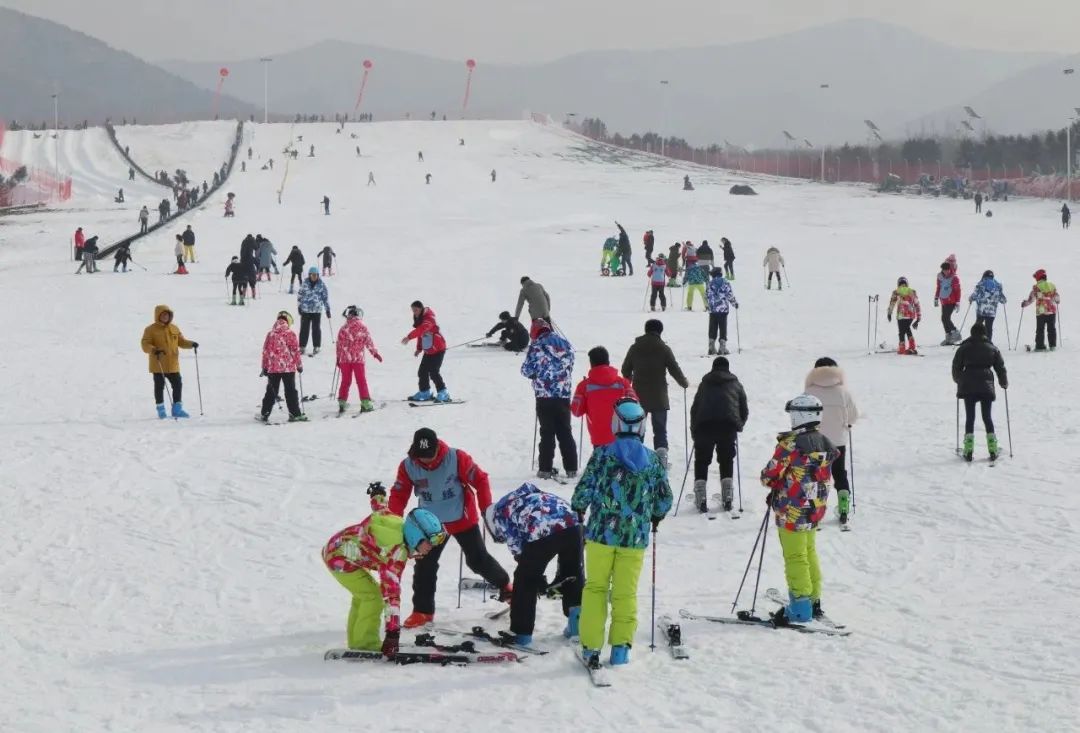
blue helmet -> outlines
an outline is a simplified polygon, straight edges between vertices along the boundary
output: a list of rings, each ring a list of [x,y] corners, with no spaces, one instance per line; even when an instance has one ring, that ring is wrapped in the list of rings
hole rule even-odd
[[[628,397],[620,400],[615,404],[611,425],[612,431],[616,436],[625,435],[632,435],[644,440],[646,426],[645,421],[646,414],[638,401]]]
[[[431,511],[417,507],[409,513],[405,519],[403,526],[404,541],[410,555],[414,553],[421,542],[426,540],[434,546],[442,545],[448,539],[448,534],[441,522]]]

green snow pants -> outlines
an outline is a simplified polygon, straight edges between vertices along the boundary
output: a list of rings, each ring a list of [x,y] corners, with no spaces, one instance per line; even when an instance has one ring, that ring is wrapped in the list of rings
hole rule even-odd
[[[782,548],[785,566],[785,574],[789,591],[794,597],[807,597],[818,601],[821,597],[821,575],[818,557],[816,550],[816,530],[794,532],[778,527],[779,540]]]
[[[585,546],[586,582],[583,593],[580,621],[580,638],[583,649],[598,650],[604,646],[604,635],[608,612],[608,595],[610,590],[611,604],[611,623],[608,639],[611,646],[632,644],[637,626],[637,588],[645,554],[645,549],[621,548],[590,541]]]
[[[383,601],[379,585],[372,577],[370,573],[363,569],[350,573],[331,572],[334,578],[351,593],[352,598],[347,627],[347,645],[349,649],[377,651],[381,649],[380,624],[383,606]]]

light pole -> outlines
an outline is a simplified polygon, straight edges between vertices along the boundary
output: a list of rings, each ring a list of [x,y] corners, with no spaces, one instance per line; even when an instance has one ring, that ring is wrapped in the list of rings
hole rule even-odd
[[[784,135],[786,140],[785,144],[788,150],[788,174],[790,177],[790,163],[791,153],[795,139],[795,138],[790,132],[786,130],[782,130],[782,134]]]
[[[270,57],[263,57],[258,60],[263,64],[264,72],[264,123],[268,123],[268,74],[269,64],[273,59]]]
[[[668,80],[660,80],[660,84],[664,87],[662,103],[663,107],[662,120],[661,141],[661,157],[664,157],[665,153],[665,148],[664,131],[666,130],[667,122],[668,92],[669,82]]]
[[[1066,196],[1067,202],[1072,202],[1071,190],[1072,184],[1072,164],[1071,141],[1071,135],[1074,118],[1068,118],[1066,129],[1066,135],[1067,179],[1067,191]],[[1065,68],[1062,73],[1067,77],[1075,73],[1073,68]],[[1080,112],[1080,108],[1074,108],[1074,111]]]
[[[825,172],[825,156],[826,152],[824,142],[821,147],[821,182],[824,183],[826,179]],[[826,90],[830,88],[830,84],[820,84],[819,88],[822,90]],[[823,122],[822,137],[824,138],[825,129],[824,116],[824,104],[822,116]]]

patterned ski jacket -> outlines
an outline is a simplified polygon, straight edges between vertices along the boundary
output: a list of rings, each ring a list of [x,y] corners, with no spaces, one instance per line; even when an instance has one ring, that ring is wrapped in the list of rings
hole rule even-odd
[[[907,286],[901,286],[892,292],[887,311],[887,314],[892,314],[895,306],[896,312],[896,316],[898,320],[921,320],[921,308],[917,294],[915,290]]]
[[[407,334],[406,339],[417,339],[416,353],[422,351],[430,356],[447,350],[446,344],[436,320],[436,315],[430,307],[425,307],[422,312],[418,324]]]
[[[552,331],[548,331],[534,340],[530,345],[520,371],[523,376],[531,380],[535,398],[557,398],[569,400],[571,396],[574,361],[574,353],[571,344],[565,339]]]
[[[293,373],[297,371],[302,365],[302,355],[297,336],[290,328],[286,320],[278,319],[265,338],[262,354],[262,369],[268,374]]]
[[[690,285],[707,284],[709,277],[709,270],[708,266],[697,265],[693,266],[688,266],[685,272],[684,279],[685,284]]]
[[[347,318],[345,323],[339,330],[336,348],[337,361],[339,365],[350,364],[364,364],[366,351],[374,356],[378,356],[378,351],[363,320],[359,317]]]
[[[712,279],[708,286],[706,293],[708,308],[711,313],[728,313],[732,307],[738,308],[738,303],[733,293],[733,289],[725,276],[721,275]]]
[[[328,569],[334,574],[346,574],[358,572],[375,573],[384,604],[385,630],[389,632],[400,631],[400,609],[401,579],[408,557],[403,535],[403,519],[388,510],[385,497],[376,496],[371,499],[372,514],[360,523],[346,528],[332,536],[322,551],[322,558]]]
[[[840,454],[832,444],[815,426],[779,434],[773,457],[761,473],[761,483],[770,489],[769,503],[773,510],[776,527],[794,532],[813,531],[825,515],[830,482],[832,478],[831,464]]]
[[[959,279],[954,268],[947,275],[939,271],[936,277],[935,301],[939,301],[943,305],[956,305],[960,302],[961,296],[961,288]]]
[[[993,278],[983,278],[978,282],[969,298],[969,302],[975,303],[978,316],[992,318],[996,316],[999,305],[1007,302],[1001,284]]]
[[[297,294],[298,312],[310,314],[324,312],[329,313],[331,307],[329,301],[328,290],[323,280],[319,277],[313,284],[309,277],[305,277],[301,283]]]
[[[619,371],[609,365],[601,365],[591,368],[587,376],[577,385],[571,405],[571,413],[577,417],[585,416],[590,436],[591,443],[594,447],[610,444],[615,440],[611,427],[612,418],[615,404],[624,397],[637,398],[630,381],[620,376]]]
[[[1026,307],[1034,301],[1036,306],[1036,315],[1041,315],[1056,314],[1058,304],[1060,301],[1055,285],[1046,280],[1038,281],[1034,286],[1028,298],[1023,301],[1022,307]]]
[[[579,514],[589,513],[586,529],[586,540],[616,547],[642,549],[648,547],[652,519],[664,519],[672,505],[673,499],[666,472],[659,458],[636,437],[621,436],[610,444],[595,449],[575,489],[571,503],[573,510]]]
[[[493,504],[492,521],[487,525],[494,542],[505,543],[515,558],[521,555],[526,544],[542,539],[563,530],[579,526],[579,519],[567,501],[553,494],[543,492],[531,483],[525,483]]]

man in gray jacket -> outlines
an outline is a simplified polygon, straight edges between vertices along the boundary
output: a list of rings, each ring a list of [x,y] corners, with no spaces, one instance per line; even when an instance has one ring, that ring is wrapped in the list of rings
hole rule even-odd
[[[519,319],[524,306],[528,303],[528,312],[531,320],[542,319],[551,321],[550,315],[551,304],[549,295],[541,284],[531,280],[528,276],[523,276],[520,281],[521,287],[514,316],[515,319]]]

